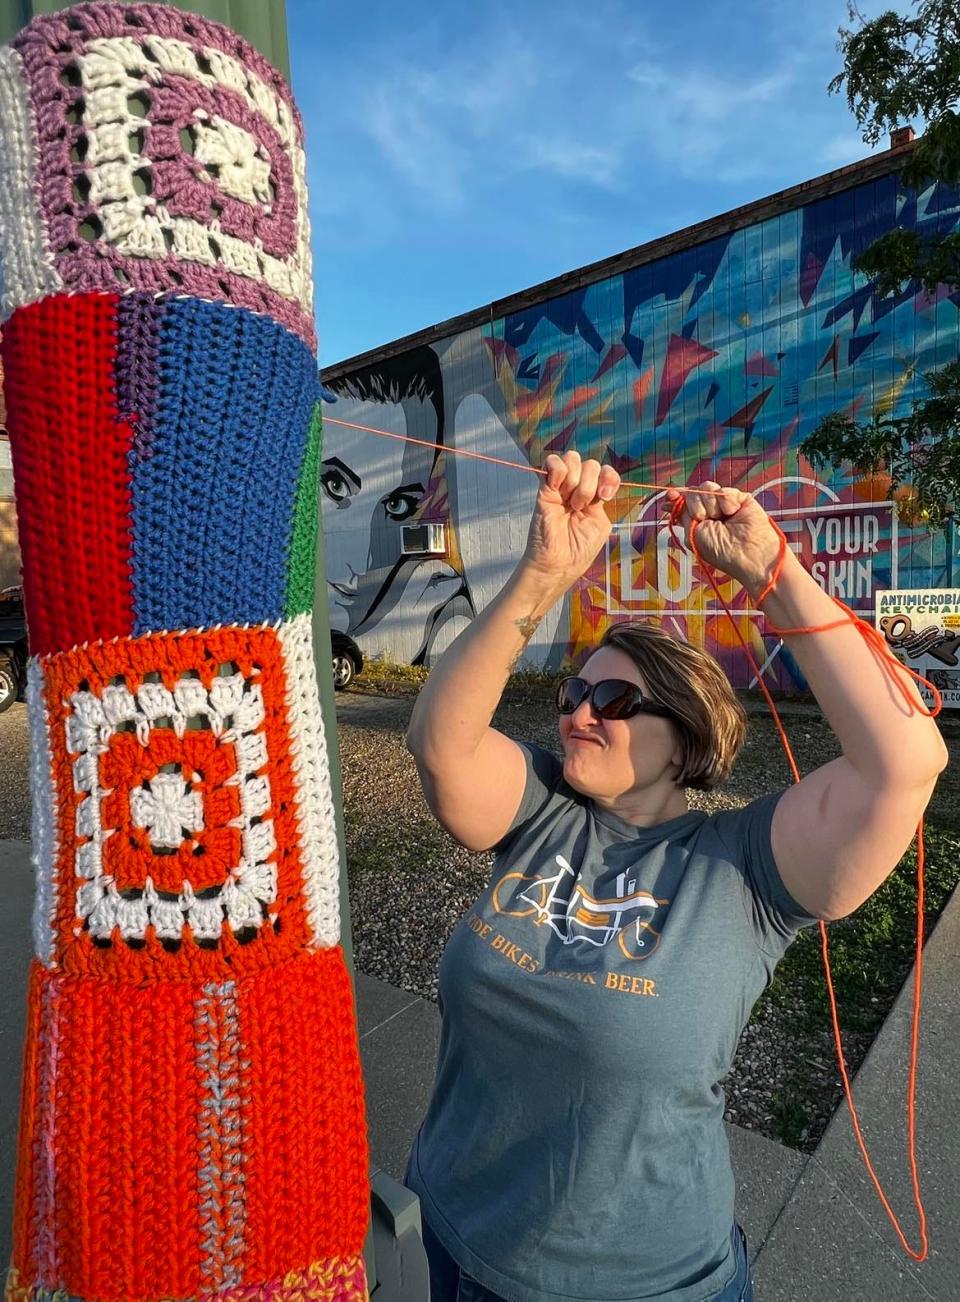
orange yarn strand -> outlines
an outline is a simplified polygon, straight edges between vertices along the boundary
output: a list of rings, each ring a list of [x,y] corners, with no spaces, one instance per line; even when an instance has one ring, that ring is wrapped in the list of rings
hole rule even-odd
[[[449,446],[377,428],[324,415],[323,424],[353,429],[383,437],[410,443],[450,455],[458,456],[499,465],[519,471],[546,477],[547,471],[540,468],[489,455]],[[664,491],[675,486],[621,480],[621,488]],[[730,495],[730,490],[719,489],[717,490],[701,490],[715,496]],[[695,492],[702,491],[686,487],[683,492]]]

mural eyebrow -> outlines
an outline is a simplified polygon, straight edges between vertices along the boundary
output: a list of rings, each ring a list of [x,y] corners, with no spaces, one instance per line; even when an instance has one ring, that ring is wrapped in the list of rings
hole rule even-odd
[[[355,472],[337,457],[324,459],[322,463],[323,467],[332,467],[338,470],[359,489],[362,487],[362,480]]]
[[[424,484],[417,482],[413,482],[407,484],[401,485],[391,491],[390,496],[395,496],[401,493],[408,492],[425,492]]]

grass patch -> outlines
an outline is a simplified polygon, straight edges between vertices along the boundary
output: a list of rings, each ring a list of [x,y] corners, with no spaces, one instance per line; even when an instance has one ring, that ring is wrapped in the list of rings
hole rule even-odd
[[[851,916],[828,926],[830,966],[844,1029],[876,1032],[913,965],[917,910],[916,845],[912,846],[886,883]],[[829,999],[824,976],[819,927],[803,931],[780,963],[765,997],[780,1002],[802,1000],[811,1024],[822,1025],[829,1016]],[[925,832],[925,935],[931,930],[960,877],[960,836],[955,832],[927,826]]]
[[[411,819],[371,827],[369,818],[362,813],[345,812],[345,835],[350,877],[370,872],[381,873],[388,866],[401,872],[424,873],[442,873],[455,843],[433,818]]]
[[[350,691],[375,695],[406,696],[415,695],[430,676],[430,668],[393,661],[383,654],[366,659],[361,673],[351,686]],[[522,659],[507,680],[504,694],[515,699],[551,699],[560,677],[578,673],[580,667],[571,660],[566,660],[556,669],[547,671]],[[773,688],[771,695],[776,700],[817,706],[811,693],[783,692]],[[738,688],[735,694],[746,703],[756,703],[757,693]]]
[[[352,693],[389,696],[415,696],[429,676],[429,671],[426,667],[401,664],[382,657],[365,659],[363,670],[350,687]]]
[[[791,1079],[780,1093],[774,1107],[773,1128],[780,1141],[788,1147],[801,1148],[808,1135],[810,1128],[810,1118],[806,1104],[807,1093],[803,1079],[797,1077]]]
[[[522,663],[510,674],[505,689],[506,693],[530,698],[552,697],[560,677],[577,672],[573,666],[565,666],[559,671],[546,671],[540,668],[526,666]]]
[[[917,901],[916,848],[914,844],[889,879],[855,914],[828,926],[829,958],[848,1070],[855,1073],[914,965]],[[842,1093],[839,1082],[819,928],[804,930],[778,965],[772,984],[755,1007],[751,1020],[759,1016],[766,1000],[788,1008],[797,1038],[797,1053],[787,1078],[780,1085],[770,1124],[770,1133],[788,1146],[812,1152]],[[960,836],[955,831],[927,826],[925,830],[925,889],[924,934],[927,938],[960,878]]]
[[[422,666],[413,666],[392,661],[385,657],[366,659],[362,671],[348,690],[359,694],[391,696],[415,696],[429,677],[430,670]],[[550,699],[561,674],[575,672],[573,667],[565,668],[559,673],[521,664],[509,677],[504,692],[505,697],[514,700]]]

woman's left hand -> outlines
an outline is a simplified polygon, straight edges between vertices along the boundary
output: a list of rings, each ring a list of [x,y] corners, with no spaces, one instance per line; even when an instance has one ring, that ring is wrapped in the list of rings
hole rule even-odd
[[[708,565],[722,571],[749,588],[761,588],[769,581],[780,552],[780,538],[768,514],[750,494],[736,489],[722,489],[716,481],[705,481],[695,489],[668,489],[667,496],[667,514],[679,498],[686,498],[680,521],[689,535],[692,522],[699,521],[695,533],[697,548]]]

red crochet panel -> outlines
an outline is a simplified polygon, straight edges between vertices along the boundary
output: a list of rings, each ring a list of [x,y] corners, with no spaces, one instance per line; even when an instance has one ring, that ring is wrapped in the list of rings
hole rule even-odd
[[[251,1296],[347,1297],[347,1291],[285,1291],[276,1273],[325,1263],[325,1270],[360,1270],[357,1252],[366,1231],[368,1200],[363,1090],[349,977],[340,947],[310,953],[234,982],[162,981],[144,985],[61,976],[34,963],[31,975],[13,1259],[15,1278],[80,1298],[194,1298],[252,1288]],[[279,1287],[260,1291],[273,1278]]]
[[[115,394],[116,294],[49,297],[15,312],[3,330],[4,385],[15,478],[30,649],[39,654],[133,632],[130,519],[131,503],[128,460],[134,430],[119,416]]]

